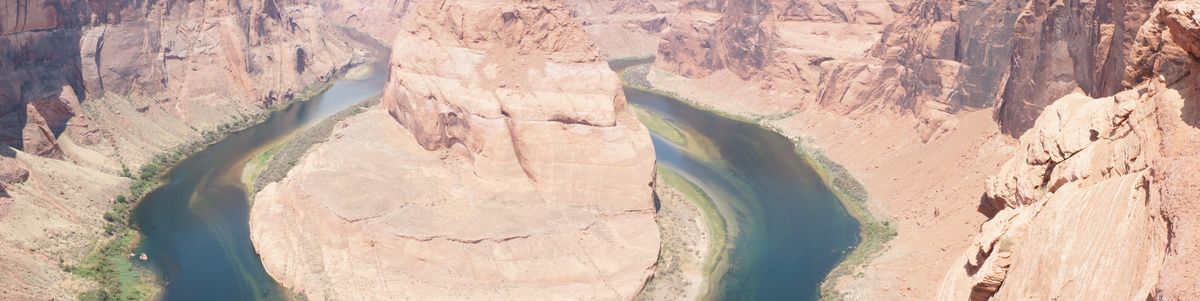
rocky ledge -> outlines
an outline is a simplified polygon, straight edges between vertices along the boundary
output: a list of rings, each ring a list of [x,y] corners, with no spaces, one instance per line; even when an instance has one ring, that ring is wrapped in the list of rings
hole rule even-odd
[[[1198,65],[1200,24],[1194,16],[1200,9],[1200,1],[1159,1],[1145,25],[1141,26],[1129,57],[1123,82],[1139,84],[1112,96],[1095,99],[1078,92],[1062,97],[1047,107],[1020,139],[1018,150],[997,175],[989,179],[981,211],[992,215],[961,259],[949,269],[939,290],[939,300],[1077,299],[1082,300],[1193,300],[1200,297],[1195,270],[1200,265],[1196,205],[1200,190],[1195,183],[1200,174],[1200,112],[1197,108]]]

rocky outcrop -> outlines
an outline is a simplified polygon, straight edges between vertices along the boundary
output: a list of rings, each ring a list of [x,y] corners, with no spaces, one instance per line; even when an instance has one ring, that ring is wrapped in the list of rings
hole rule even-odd
[[[268,272],[284,285],[315,299],[633,299],[653,272],[660,247],[653,200],[654,153],[648,134],[625,103],[617,77],[603,61],[581,27],[559,1],[508,1],[495,2],[455,1],[413,2],[393,43],[389,78],[382,106],[345,121],[326,143],[317,146],[280,182],[269,184],[256,196],[251,216],[251,236]]]
[[[659,35],[665,31],[667,16],[677,12],[678,0],[650,0],[634,1],[612,0],[566,0],[572,16],[580,22],[589,36],[595,43],[601,55],[609,59],[642,58],[654,55],[659,43]]]
[[[832,61],[859,60],[862,54],[879,40],[886,25],[898,18],[908,0],[878,1],[757,0],[753,1],[681,1],[680,12],[668,17],[655,63],[657,69],[699,82],[698,86],[717,86],[740,87],[729,94],[740,99],[735,106],[743,107],[757,115],[782,116],[808,104],[820,92],[826,100],[839,93],[825,92],[824,87],[840,83],[854,86],[856,90],[882,78],[896,76],[891,74],[872,73],[870,78],[839,72],[847,80],[833,81],[823,80],[822,73]],[[838,102],[854,103],[860,100],[853,98],[843,99]],[[664,77],[651,72],[651,78],[667,81]],[[888,94],[897,94],[894,88],[881,88]],[[879,71],[874,65],[871,71]]]
[[[1110,1],[1076,2],[1029,0],[974,2],[928,0],[915,2],[885,32],[880,43],[873,47],[864,59],[833,62],[825,68],[821,86],[850,82],[862,82],[851,89],[842,85],[831,91],[822,91],[814,101],[820,105],[833,105],[843,109],[872,108],[889,108],[913,114],[926,121],[920,129],[927,140],[954,125],[952,115],[960,111],[993,106],[1002,131],[1016,137],[1031,127],[1043,108],[1057,98],[1078,88],[1095,97],[1110,95],[1128,87],[1122,83],[1125,58],[1130,51],[1139,27],[1147,18],[1154,1]]]
[[[1200,8],[1200,1],[1170,1],[1157,4],[1150,19],[1138,31],[1136,47],[1129,55],[1124,83],[1137,83],[1134,88],[1095,100],[1079,91],[1049,104],[1030,130],[1021,136],[1018,152],[995,177],[989,178],[982,210],[993,214],[962,259],[946,273],[938,297],[944,300],[1018,299],[1031,297],[1050,299],[1111,299],[1186,300],[1200,297],[1194,273],[1184,271],[1196,269],[1200,243],[1193,231],[1198,217],[1195,208],[1200,189],[1193,184],[1200,161],[1200,114],[1195,113],[1198,74],[1189,71],[1200,65],[1194,36],[1200,25],[1193,17]]]
[[[139,113],[160,109],[194,126],[218,121],[228,117],[228,113],[215,114],[207,119],[199,106],[230,106],[244,115],[289,99],[309,83],[323,81],[365,54],[364,49],[325,21],[321,9],[308,4],[271,1],[231,2],[108,3],[103,1],[54,3],[17,1],[2,19],[13,20],[0,42],[4,46],[0,76],[5,81],[0,87],[0,121],[5,124],[0,136],[6,144],[35,153],[56,156],[56,152],[49,149],[70,125],[78,126],[83,139],[98,143],[104,136],[96,133],[89,120],[71,121],[76,118],[93,119],[79,109],[110,95],[134,106]],[[105,148],[121,148],[116,141],[104,141]],[[30,129],[49,128],[53,135],[34,135],[42,132]]]
[[[90,251],[89,243],[101,241],[105,224],[101,214],[110,210],[117,194],[126,194],[129,180],[118,175],[123,167],[135,170],[154,156],[203,137],[205,133],[292,99],[310,85],[325,81],[368,55],[365,47],[325,20],[323,10],[308,1],[59,1],[19,0],[0,3],[0,144],[0,172],[6,175],[0,185],[5,192],[0,204],[0,252],[11,255],[0,259],[0,279],[20,281],[0,281],[0,299],[70,299],[93,285],[66,270]]]
[[[680,3],[680,12],[669,19],[669,30],[659,48],[657,66],[680,75],[696,78],[706,76],[718,70],[728,69],[743,79],[759,78],[796,79],[797,69],[818,65],[822,61],[841,56],[854,55],[877,38],[879,26],[890,23],[905,1],[834,1],[812,0],[697,1],[693,0]],[[840,48],[835,45],[820,45],[815,38],[826,40],[854,40],[865,37],[865,42],[852,43]]]

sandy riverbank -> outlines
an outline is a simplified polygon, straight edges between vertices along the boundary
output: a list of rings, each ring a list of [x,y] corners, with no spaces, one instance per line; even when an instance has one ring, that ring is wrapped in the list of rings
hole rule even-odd
[[[898,234],[875,254],[858,262],[866,265],[841,267],[846,270],[828,286],[835,293],[847,299],[901,298],[907,300],[932,298],[942,274],[961,249],[968,245],[970,236],[986,218],[976,210],[986,176],[997,169],[1011,150],[1010,144],[991,121],[991,110],[960,113],[958,126],[928,143],[922,142],[915,129],[919,121],[890,111],[844,116],[824,112],[819,108],[807,108],[801,99],[762,90],[756,85],[718,74],[700,79],[688,79],[651,67],[645,81],[658,90],[673,94],[697,106],[760,124],[795,140],[804,142],[802,152],[820,153],[844,167],[846,173],[862,184],[869,199],[863,205],[878,221],[886,221]]]
[[[716,260],[726,241],[725,223],[708,194],[699,186],[664,166],[659,165],[656,192],[660,206],[656,218],[662,241],[662,245],[656,273],[636,300],[697,300],[703,297],[712,285],[711,281],[707,277],[716,266]]]

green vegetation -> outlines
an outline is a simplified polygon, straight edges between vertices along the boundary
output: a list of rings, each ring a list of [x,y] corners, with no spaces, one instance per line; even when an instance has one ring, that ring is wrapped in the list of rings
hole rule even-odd
[[[686,135],[679,129],[663,118],[635,106],[633,108],[638,118],[647,128],[656,133],[661,137],[674,144],[684,148],[688,145],[688,141]]]
[[[154,283],[151,275],[135,266],[129,257],[140,238],[140,233],[130,225],[131,211],[144,197],[162,184],[162,176],[169,171],[169,167],[175,165],[189,156],[222,139],[229,134],[246,129],[267,119],[271,113],[312,97],[330,87],[332,83],[320,83],[306,88],[288,103],[278,105],[258,114],[237,116],[232,121],[219,125],[213,130],[202,131],[199,139],[179,145],[172,149],[158,154],[141,166],[135,175],[127,166],[122,165],[119,175],[132,179],[128,195],[120,195],[115,198],[115,203],[110,211],[104,213],[106,237],[93,244],[94,248],[81,262],[78,266],[62,266],[64,270],[71,272],[84,278],[96,281],[98,288],[79,293],[79,300],[148,300],[158,288]]]
[[[820,149],[806,148],[803,142],[793,138],[793,143],[798,154],[816,168],[827,186],[831,188],[848,213],[860,223],[860,244],[828,274],[821,287],[821,300],[840,300],[844,297],[833,288],[834,281],[840,277],[851,274],[857,268],[868,263],[878,252],[882,251],[888,242],[898,234],[896,228],[888,221],[877,218],[869,211],[867,204],[869,197],[865,188],[844,167],[830,159]],[[772,126],[767,122],[787,118],[794,113],[789,112],[768,116],[747,117],[722,111],[681,96],[676,93],[655,88],[646,78],[649,72],[649,65],[640,65],[622,69],[621,76],[624,86],[640,91],[679,100],[694,107],[732,119],[756,124],[782,134],[782,129]]]
[[[276,144],[259,153],[253,158],[247,162],[242,175],[242,182],[248,189],[246,192],[251,200],[253,195],[257,190],[256,179],[268,166],[270,161],[282,146],[280,144]]]
[[[146,280],[145,272],[135,267],[129,257],[129,252],[136,244],[138,233],[130,229],[124,229],[115,237],[96,249],[77,267],[63,267],[74,274],[97,281],[99,288],[94,290],[83,292],[79,295],[79,300],[141,300],[148,299],[157,288]]]
[[[845,298],[833,286],[836,280],[841,277],[853,273],[855,269],[870,262],[878,252],[882,251],[888,242],[898,234],[896,229],[889,221],[876,218],[869,210],[867,202],[869,197],[864,186],[854,178],[844,167],[830,159],[819,149],[808,148],[804,147],[804,143],[799,140],[793,139],[798,154],[805,158],[810,164],[819,170],[823,181],[831,188],[849,214],[858,221],[860,228],[860,244],[830,272],[821,286],[821,300],[840,300]]]
[[[714,200],[697,185],[665,166],[659,165],[658,172],[663,184],[676,190],[683,194],[684,198],[689,201],[699,209],[710,237],[709,248],[705,257],[707,259],[704,265],[705,275],[712,275],[717,267],[718,259],[722,254],[721,250],[725,247],[727,238],[727,228],[726,221],[716,206]]]
[[[256,156],[255,161],[264,160],[263,166],[253,167],[259,170],[246,176],[254,179],[247,182],[247,186],[252,188],[251,194],[258,192],[268,184],[282,180],[312,146],[324,141],[332,134],[336,124],[347,118],[363,112],[369,107],[379,103],[380,98],[376,96],[359,104],[345,109],[315,125],[311,128],[305,130],[285,143],[265,151]],[[252,164],[260,164],[256,162]]]

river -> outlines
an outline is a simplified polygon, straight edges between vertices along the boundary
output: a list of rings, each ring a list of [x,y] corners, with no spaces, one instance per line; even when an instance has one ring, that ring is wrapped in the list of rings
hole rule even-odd
[[[729,225],[727,242],[709,286],[708,297],[717,300],[816,300],[823,277],[858,243],[858,227],[811,166],[795,153],[792,142],[780,135],[750,123],[726,118],[673,99],[626,88],[625,93],[629,102],[667,121],[688,137],[686,145],[678,145],[657,132],[651,132],[659,163],[703,187],[713,198]],[[246,188],[241,180],[243,164],[267,147],[280,142],[293,133],[379,93],[385,85],[386,63],[376,63],[366,77],[337,80],[327,91],[274,113],[262,123],[232,134],[185,160],[168,172],[166,185],[152,192],[135,208],[133,219],[144,237],[138,251],[149,255],[148,265],[167,283],[162,294],[165,300],[283,300],[287,294],[265,271],[250,240],[248,223],[249,209]]]
[[[246,162],[266,147],[280,142],[289,135],[381,92],[386,80],[386,62],[372,64],[367,76],[339,79],[325,91],[304,102],[298,102],[284,109],[272,113],[265,121],[233,134],[182,161],[168,172],[166,185],[152,192],[136,207],[132,218],[143,236],[139,250],[149,255],[149,266],[167,283],[161,296],[166,300],[274,300],[286,298],[286,292],[266,273],[250,240],[248,221],[249,206],[245,185],[241,182],[242,169]]]
[[[628,88],[624,90],[629,103],[666,121],[677,132],[665,135],[652,127],[652,137],[659,166],[673,170],[704,189],[728,224],[726,244],[707,288],[708,300],[818,300],[820,284],[835,265],[843,259],[859,241],[857,221],[851,217],[814,168],[797,154],[792,142],[784,136],[754,124],[728,118],[697,108],[675,99]],[[686,137],[680,146],[679,136]]]

